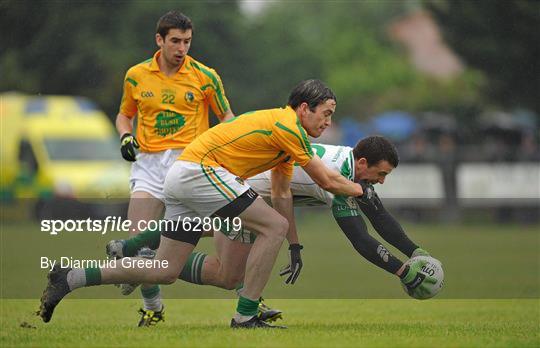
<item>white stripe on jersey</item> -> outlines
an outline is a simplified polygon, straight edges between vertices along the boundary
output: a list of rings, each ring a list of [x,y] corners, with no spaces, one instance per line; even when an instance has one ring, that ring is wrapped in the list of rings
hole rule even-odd
[[[292,193],[295,198],[295,205],[324,205],[331,206],[334,195],[324,190],[317,185],[301,167],[295,165],[290,185]],[[326,166],[339,172],[349,180],[353,180],[354,176],[354,161],[351,147],[320,144],[312,144],[313,152],[319,156]],[[271,171],[267,171],[248,179],[247,182],[259,195],[269,197],[271,192]]]

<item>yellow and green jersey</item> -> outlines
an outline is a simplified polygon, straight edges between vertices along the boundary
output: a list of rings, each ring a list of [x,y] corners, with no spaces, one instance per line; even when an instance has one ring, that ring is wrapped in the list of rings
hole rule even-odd
[[[202,64],[191,57],[186,55],[183,65],[175,75],[168,77],[160,71],[157,60],[162,51],[158,51],[152,58],[132,67],[127,71],[124,83],[123,95],[119,112],[131,118],[137,116],[137,123],[136,136],[140,146],[140,150],[144,152],[157,152],[169,149],[184,148],[198,136],[209,129],[208,111],[210,106],[217,116],[223,115],[229,108],[229,103],[225,95],[222,83],[217,73],[212,69]]]
[[[245,179],[270,169],[278,170],[288,176],[292,176],[294,161],[303,167],[311,160],[313,154],[309,140],[294,110],[288,106],[283,108],[256,111],[244,114],[229,121],[218,125],[207,131],[190,144],[178,158],[182,160],[198,163],[203,167],[222,167],[241,178]]]

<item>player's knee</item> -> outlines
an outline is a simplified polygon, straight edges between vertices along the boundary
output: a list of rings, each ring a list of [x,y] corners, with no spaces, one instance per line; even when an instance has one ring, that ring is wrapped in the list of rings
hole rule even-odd
[[[237,284],[239,284],[235,281],[230,279],[224,279],[222,282],[222,288],[226,289],[227,290],[231,290],[235,289]]]
[[[242,282],[243,278],[243,274],[241,275],[233,275],[227,276],[223,279],[222,280],[222,287],[225,289],[229,290],[233,290]]]
[[[288,231],[289,225],[287,220],[282,215],[276,214],[277,215],[271,222],[267,222],[267,224],[263,227],[258,230],[258,234],[264,235],[267,238],[278,240],[283,240],[286,236]]]
[[[287,235],[289,227],[289,223],[286,218],[285,218],[281,216],[279,218],[274,221],[274,224],[273,229],[276,236],[281,239],[284,239]]]
[[[159,283],[169,285],[174,283],[178,278],[178,274],[170,271],[164,271],[159,274]]]
[[[177,279],[178,278],[172,275],[166,275],[162,277],[162,281],[160,283],[165,285],[169,285],[175,283],[175,282]]]
[[[267,232],[267,236],[270,238],[280,242],[284,240],[288,232],[289,224],[287,220],[283,217],[280,215],[279,217],[275,219],[269,227],[269,229]]]

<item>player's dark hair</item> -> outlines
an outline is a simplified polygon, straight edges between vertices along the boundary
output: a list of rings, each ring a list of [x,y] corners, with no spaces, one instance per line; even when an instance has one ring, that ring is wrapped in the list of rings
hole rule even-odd
[[[312,112],[318,105],[323,103],[330,99],[337,102],[336,97],[332,90],[321,81],[316,79],[312,79],[308,80],[304,80],[294,87],[288,99],[288,105],[295,109],[305,101],[307,104]]]
[[[394,168],[398,166],[399,158],[396,147],[387,139],[381,136],[369,136],[359,141],[353,150],[353,155],[355,159],[366,158],[369,166],[375,165],[384,160],[391,164]]]
[[[182,13],[177,11],[170,11],[166,13],[158,20],[156,28],[156,33],[160,35],[164,40],[170,29],[179,29],[183,31],[189,30],[193,30],[193,25],[191,19]]]

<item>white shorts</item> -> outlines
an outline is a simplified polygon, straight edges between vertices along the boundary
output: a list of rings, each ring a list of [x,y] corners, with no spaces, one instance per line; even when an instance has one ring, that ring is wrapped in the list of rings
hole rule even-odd
[[[215,168],[201,165],[193,162],[179,161],[174,162],[165,179],[163,193],[164,191],[166,208],[165,215],[165,219],[170,220],[175,220],[186,217],[190,218],[197,217],[205,217],[210,216],[230,203],[244,193],[249,190],[249,186],[225,169],[220,167]]]
[[[182,152],[182,149],[167,149],[169,150],[153,153],[144,153],[142,152],[137,155],[137,160],[132,164],[130,180],[130,192],[142,191],[150,194],[164,203],[163,185],[168,171]]]

